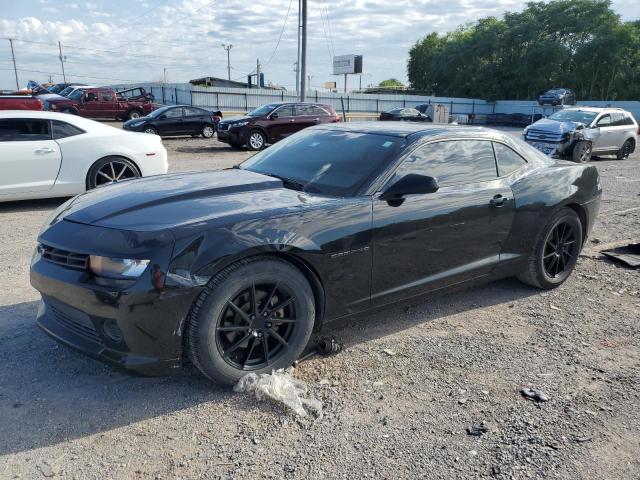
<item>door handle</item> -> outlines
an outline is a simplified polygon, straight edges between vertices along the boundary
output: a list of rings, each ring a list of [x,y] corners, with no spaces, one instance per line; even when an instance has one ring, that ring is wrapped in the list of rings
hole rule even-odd
[[[47,147],[39,149],[38,149],[33,153],[40,154],[54,153],[56,151],[52,148]]]
[[[495,207],[500,207],[504,206],[504,204],[508,199],[508,198],[501,195],[502,194],[497,194],[490,200],[490,204]]]
[[[293,123],[296,121],[294,119],[290,119],[289,122],[289,123]]]

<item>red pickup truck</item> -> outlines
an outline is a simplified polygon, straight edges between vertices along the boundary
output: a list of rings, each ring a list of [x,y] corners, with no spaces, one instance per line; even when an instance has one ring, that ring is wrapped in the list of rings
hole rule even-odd
[[[8,95],[0,94],[0,110],[42,110],[42,103],[40,99],[31,95],[11,94]]]
[[[152,97],[148,95],[141,95],[134,97],[127,97],[109,88],[79,88],[65,98],[56,98],[47,100],[46,106],[48,110],[79,115],[84,117],[91,118],[124,120],[137,118],[148,115],[153,109]]]

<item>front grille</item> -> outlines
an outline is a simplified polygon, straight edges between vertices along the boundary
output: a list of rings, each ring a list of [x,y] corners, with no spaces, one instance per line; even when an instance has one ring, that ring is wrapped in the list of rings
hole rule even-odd
[[[225,131],[229,130],[230,124],[220,123],[218,127],[219,130],[221,131]]]
[[[83,270],[87,268],[88,264],[89,255],[69,251],[52,247],[44,244],[39,244],[38,249],[43,259],[55,264],[76,269]]]
[[[548,132],[548,131],[529,128],[526,135],[526,140],[530,141],[553,142],[561,142],[563,139],[563,133]]]
[[[96,343],[102,343],[101,338],[99,335],[90,319],[80,312],[75,312],[49,304],[48,306],[55,320],[66,328],[79,336]]]

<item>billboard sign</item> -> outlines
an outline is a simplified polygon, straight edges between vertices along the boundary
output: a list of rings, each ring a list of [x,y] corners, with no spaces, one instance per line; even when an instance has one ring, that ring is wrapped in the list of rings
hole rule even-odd
[[[333,59],[333,75],[348,74],[355,74],[362,73],[362,69],[363,59],[362,55],[343,55],[339,56],[335,56]]]

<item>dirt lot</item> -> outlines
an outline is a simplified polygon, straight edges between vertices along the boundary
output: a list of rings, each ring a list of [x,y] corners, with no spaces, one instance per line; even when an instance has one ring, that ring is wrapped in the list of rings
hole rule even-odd
[[[191,370],[168,378],[141,378],[124,375],[59,345],[39,331],[34,322],[38,297],[27,281],[29,262],[39,227],[60,200],[0,203],[0,478],[256,478],[469,478],[492,475],[498,478],[640,478],[640,273],[604,260],[599,254],[604,245],[640,237],[640,154],[626,161],[597,160],[605,192],[599,219],[573,275],[560,289],[547,294],[510,280],[368,314],[341,325],[330,325],[326,332],[346,345],[341,354],[304,361],[294,375],[308,382],[311,396],[324,402],[324,417],[316,421],[297,419],[285,409],[211,385]],[[217,169],[241,162],[249,153],[233,151],[210,139],[166,139],[172,171]],[[549,402],[537,403],[522,398],[518,390],[531,385],[550,395]],[[467,428],[484,421],[488,431],[480,436],[469,435]]]

